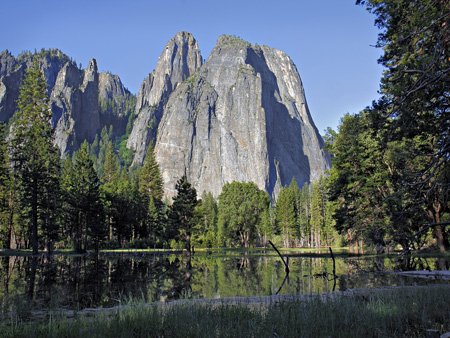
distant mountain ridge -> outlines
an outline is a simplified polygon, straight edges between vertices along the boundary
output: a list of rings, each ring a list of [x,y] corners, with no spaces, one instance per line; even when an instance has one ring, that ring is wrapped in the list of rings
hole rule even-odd
[[[96,60],[92,59],[85,70],[79,68],[74,61],[58,49],[51,49],[33,53],[27,52],[15,57],[8,51],[0,52],[0,121],[8,121],[17,109],[16,101],[19,94],[19,90],[25,75],[26,70],[31,64],[35,53],[38,58],[46,79],[51,107],[53,114],[52,125],[55,130],[55,143],[59,148],[62,155],[75,151],[84,140],[91,142],[104,126],[112,126],[115,136],[123,134],[128,121],[127,101],[134,102],[134,96],[126,89],[117,75],[98,72]]]

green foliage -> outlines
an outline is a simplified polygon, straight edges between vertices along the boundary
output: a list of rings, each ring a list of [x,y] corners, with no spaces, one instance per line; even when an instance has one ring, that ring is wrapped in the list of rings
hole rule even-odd
[[[89,155],[87,142],[84,142],[81,146],[80,150],[74,153],[73,162],[68,158],[65,163],[63,172],[62,187],[65,194],[65,224],[72,240],[75,251],[80,252],[86,251],[89,243],[93,243],[96,250],[98,250],[100,243],[106,236],[106,229],[103,220],[103,210],[100,195],[100,182],[94,168],[92,160]]]
[[[163,195],[163,183],[160,172],[158,164],[155,157],[153,145],[151,144],[147,147],[147,151],[143,166],[142,167],[139,172],[139,184],[140,192],[148,199],[152,197],[157,200],[161,200]]]
[[[294,180],[295,186],[282,187],[279,193],[276,203],[276,223],[281,232],[283,239],[283,246],[287,248],[292,246],[292,242],[299,237],[299,229],[297,226],[297,217],[296,208],[297,204],[298,188],[296,183]]]
[[[196,224],[194,233],[193,244],[197,245],[201,247],[209,247],[216,246],[217,236],[217,216],[218,210],[217,203],[213,196],[210,192],[205,192],[202,194],[202,198],[197,204],[195,212],[196,218]]]
[[[117,156],[114,151],[112,142],[110,141],[106,143],[105,157],[103,167],[103,171],[102,182],[106,184],[113,182],[117,180],[120,173],[120,165],[119,160]]]
[[[277,228],[281,235],[284,247],[320,247],[324,244],[330,246],[340,242],[339,236],[335,229],[335,222],[333,218],[335,206],[329,199],[329,192],[328,183],[330,178],[322,176],[317,180],[309,185],[305,184],[301,191],[298,188],[297,182],[293,179],[290,185],[281,189],[276,203],[276,212],[275,217]]]
[[[257,227],[262,221],[263,215],[269,206],[269,197],[267,193],[261,190],[252,182],[232,182],[224,185],[221,194],[219,195],[218,220],[218,243],[226,243],[233,246],[249,247],[254,242],[257,232]]]
[[[438,287],[406,289],[376,292],[351,296],[337,296],[333,299],[322,299],[315,297],[306,301],[288,301],[265,304],[252,303],[248,305],[240,304],[236,305],[209,303],[202,304],[186,302],[165,306],[150,306],[141,303],[125,306],[109,314],[100,312],[91,317],[78,316],[70,319],[56,318],[52,317],[41,323],[25,323],[18,321],[1,324],[0,329],[5,337],[78,337],[88,332],[91,337],[105,337],[110,336],[133,337],[159,336],[182,337],[276,337],[370,337],[375,335],[382,337],[425,337],[428,329],[435,329],[443,333],[449,330],[450,293],[447,286],[443,285]]]
[[[9,161],[9,156],[5,139],[6,137],[5,125],[0,122],[0,246],[9,250],[10,246],[11,229],[12,225],[10,219],[11,209],[10,211],[11,206],[12,182]]]
[[[34,254],[38,252],[39,242],[38,233],[40,228],[44,235],[47,249],[51,252],[53,243],[57,236],[58,225],[57,220],[58,207],[59,163],[58,150],[52,145],[51,112],[48,102],[46,84],[36,58],[32,66],[28,69],[20,91],[17,103],[18,107],[12,127],[10,149],[11,157],[14,167],[14,175],[22,213],[20,222],[29,229],[31,246]]]
[[[450,211],[449,197],[450,185],[450,145],[448,134],[450,123],[448,116],[449,59],[446,39],[450,33],[447,17],[450,9],[449,2],[436,0],[415,1],[397,0],[356,1],[366,6],[376,17],[375,23],[381,30],[377,45],[385,51],[379,62],[386,68],[381,81],[381,98],[369,109],[354,116],[344,116],[338,134],[329,133],[328,147],[334,156],[331,177],[332,196],[336,210],[337,227],[348,234],[350,241],[362,239],[381,248],[399,243],[405,250],[422,247],[426,232],[421,231],[428,222],[439,223]],[[434,229],[434,235],[441,250],[445,251],[448,246],[448,235],[438,224]]]
[[[187,180],[186,176],[184,176],[177,181],[175,188],[177,192],[177,195],[173,197],[173,203],[170,210],[170,217],[173,228],[177,230],[179,236],[185,243],[185,247],[188,252],[191,252],[191,240],[192,230],[195,224],[194,222],[195,208],[197,204],[197,195],[196,191]]]

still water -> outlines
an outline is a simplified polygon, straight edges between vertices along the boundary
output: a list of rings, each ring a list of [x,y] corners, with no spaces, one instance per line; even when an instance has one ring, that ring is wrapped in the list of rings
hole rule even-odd
[[[449,263],[448,258],[423,258],[415,256],[409,258],[342,255],[336,258],[336,279],[332,275],[333,265],[332,260],[328,254],[289,254],[290,275],[286,277],[284,266],[279,257],[267,250],[246,252],[227,251],[212,253],[197,253],[190,258],[179,254],[129,253],[121,254],[103,254],[98,257],[92,256],[57,255],[49,257],[44,255],[38,257],[20,256],[1,256],[0,277],[0,305],[4,300],[16,297],[24,297],[35,306],[80,309],[87,307],[104,307],[113,306],[131,299],[150,301],[157,301],[184,298],[220,298],[234,296],[261,296],[278,294],[312,294],[357,288],[434,283],[435,281],[395,275],[393,270],[448,269]]]

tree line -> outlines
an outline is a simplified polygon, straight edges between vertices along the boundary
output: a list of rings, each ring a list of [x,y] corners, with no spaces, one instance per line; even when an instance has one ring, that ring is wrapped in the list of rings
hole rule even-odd
[[[334,243],[338,237],[329,222],[331,217],[323,180],[299,190],[297,183],[294,179],[290,186],[281,188],[277,204],[271,205],[269,195],[250,182],[232,182],[225,185],[217,200],[209,193],[204,192],[198,200],[196,191],[183,176],[175,186],[177,192],[172,201],[163,200],[163,183],[153,147],[149,145],[143,167],[129,167],[121,157],[112,140],[112,130],[105,127],[91,145],[84,141],[79,150],[61,160],[53,143],[53,132],[50,125],[51,113],[48,102],[44,77],[36,61],[27,73],[18,102],[18,110],[9,126],[9,133],[2,125],[0,181],[1,217],[0,238],[4,248],[31,248],[34,253],[44,249],[49,253],[56,249],[69,248],[79,253],[91,249],[128,247],[143,248],[185,248],[188,252],[193,247],[244,247],[266,245],[268,240],[277,241],[286,247],[301,246],[311,247]]]

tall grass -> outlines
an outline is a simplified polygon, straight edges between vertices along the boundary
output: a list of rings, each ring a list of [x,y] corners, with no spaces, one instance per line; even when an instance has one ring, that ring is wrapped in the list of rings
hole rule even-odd
[[[318,297],[307,301],[287,302],[265,305],[218,305],[214,303],[185,302],[173,305],[153,306],[139,304],[124,308],[108,314],[100,313],[92,317],[82,316],[71,319],[58,318],[54,316],[47,318],[45,322],[23,322],[11,320],[0,324],[0,337],[7,337],[236,337],[424,337],[426,329],[437,329],[443,332],[450,331],[450,285],[440,285],[427,288],[405,288],[379,292],[371,291],[364,295],[342,296],[324,300]]]

